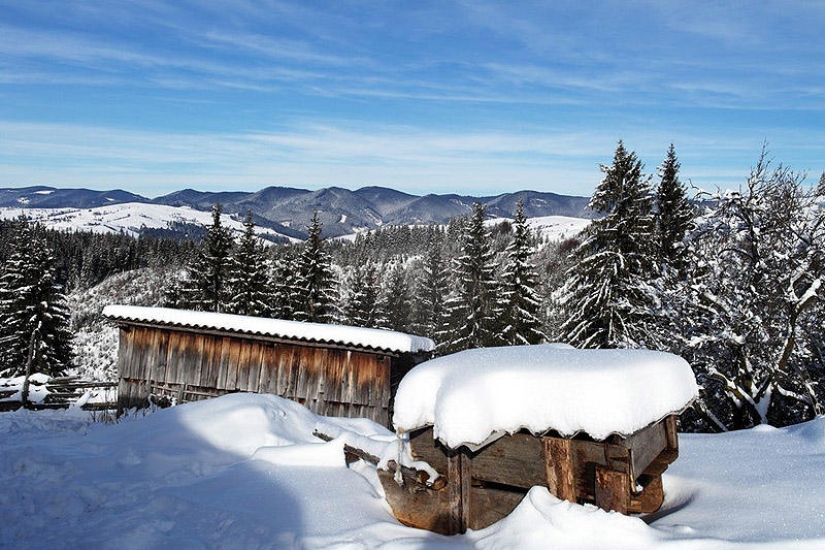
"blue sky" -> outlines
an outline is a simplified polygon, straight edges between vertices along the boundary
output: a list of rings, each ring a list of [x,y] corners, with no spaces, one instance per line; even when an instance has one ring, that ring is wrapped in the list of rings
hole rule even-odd
[[[0,186],[49,185],[60,187],[123,188],[152,197],[186,187],[204,190],[256,190],[271,184],[307,188],[381,185],[417,194],[448,193],[494,194],[522,189],[589,195],[600,179],[599,163],[609,163],[617,141],[622,138],[654,174],[672,140],[682,163],[682,179],[705,189],[742,184],[766,140],[773,159],[807,173],[814,183],[825,165],[825,1],[696,2],[640,1],[469,2],[429,1],[282,2],[278,1],[53,1],[0,0]]]

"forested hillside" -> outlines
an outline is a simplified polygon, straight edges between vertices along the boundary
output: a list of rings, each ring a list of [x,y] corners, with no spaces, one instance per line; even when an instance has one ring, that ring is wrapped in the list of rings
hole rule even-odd
[[[679,176],[679,162],[672,146],[655,176],[645,175],[641,162],[620,143],[588,207],[600,216],[575,238],[545,241],[530,229],[520,201],[510,219],[491,223],[482,203],[475,203],[471,216],[454,218],[448,225],[390,226],[359,234],[352,240],[327,240],[318,216],[313,217],[304,243],[273,245],[256,239],[253,217],[247,217],[245,235],[235,241],[222,220],[221,205],[214,205],[212,223],[200,241],[47,231],[22,219],[0,224],[0,258],[4,264],[0,288],[3,336],[14,343],[15,353],[4,358],[4,374],[18,374],[33,333],[37,330],[44,370],[57,374],[80,364],[95,377],[113,377],[114,333],[101,322],[98,311],[107,303],[134,303],[393,329],[432,337],[439,355],[470,348],[561,341],[584,347],[648,348],[674,352],[693,365],[702,396],[683,417],[683,428],[704,431],[744,428],[761,423],[789,425],[823,413],[825,308],[820,297],[825,257],[825,177],[815,186],[807,185],[802,175],[782,166],[772,167],[764,154],[740,189],[691,199]],[[70,330],[74,333],[74,359],[65,344]],[[96,338],[101,338],[109,352],[100,351]],[[24,300],[20,289],[32,291]]]

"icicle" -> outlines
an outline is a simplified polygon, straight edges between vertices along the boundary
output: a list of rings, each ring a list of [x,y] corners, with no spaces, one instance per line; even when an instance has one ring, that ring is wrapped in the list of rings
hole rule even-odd
[[[403,477],[401,471],[401,461],[404,448],[403,436],[403,432],[400,430],[396,430],[397,446],[397,454],[395,462],[395,467],[394,480],[398,485],[403,486]]]

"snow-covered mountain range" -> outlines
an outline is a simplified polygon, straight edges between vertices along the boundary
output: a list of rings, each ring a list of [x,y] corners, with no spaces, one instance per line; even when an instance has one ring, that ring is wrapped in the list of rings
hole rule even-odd
[[[84,189],[56,189],[48,187],[0,188],[0,209],[4,218],[14,217],[25,211],[30,216],[42,219],[47,225],[63,229],[73,227],[102,231],[123,231],[136,235],[147,229],[166,229],[171,225],[208,224],[208,212],[216,202],[237,221],[249,211],[253,213],[256,223],[274,237],[303,238],[312,215],[316,210],[323,224],[325,236],[341,236],[386,225],[405,225],[448,222],[452,217],[470,214],[473,202],[486,203],[488,216],[506,218],[512,217],[518,199],[524,200],[525,214],[531,218],[553,216],[590,218],[587,198],[528,191],[522,191],[487,197],[448,195],[417,196],[381,187],[367,187],[354,191],[333,187],[314,191],[280,187],[269,187],[256,192],[202,192],[189,189],[152,199],[121,190],[95,191]]]

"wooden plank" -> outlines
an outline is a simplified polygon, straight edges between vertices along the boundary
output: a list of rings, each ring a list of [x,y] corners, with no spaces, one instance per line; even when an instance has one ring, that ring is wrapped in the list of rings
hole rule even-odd
[[[597,467],[595,473],[595,491],[596,495],[595,502],[596,506],[606,511],[616,511],[623,514],[627,514],[630,501],[628,474],[607,469],[603,467]]]
[[[201,386],[204,372],[208,364],[208,356],[214,353],[215,343],[214,337],[203,335],[198,335],[196,339],[196,352],[191,355],[191,360],[189,369],[185,373],[185,377],[179,381],[186,386],[190,385]]]
[[[229,359],[227,365],[227,374],[223,389],[229,391],[234,391],[237,387],[238,374],[242,351],[244,347],[238,339],[233,338],[230,343],[230,348]]]
[[[223,353],[223,348],[225,344],[225,338],[219,337],[210,337],[211,347],[205,358],[204,366],[199,379],[199,386],[209,388],[216,388],[220,367],[221,360]]]
[[[526,491],[513,491],[495,487],[473,485],[470,491],[470,508],[468,528],[476,530],[485,528],[510,514],[524,498]]]
[[[275,394],[285,397],[290,397],[293,395],[290,387],[290,382],[292,374],[292,365],[294,350],[294,346],[279,345],[280,350],[278,354],[278,367]]]
[[[519,433],[504,436],[472,455],[472,474],[474,479],[497,483],[527,489],[536,485],[544,485],[548,477],[544,463],[543,445],[540,439],[529,434]]]
[[[261,367],[258,380],[257,393],[267,393],[271,392],[270,387],[270,382],[277,374],[277,356],[276,345],[270,344],[263,346],[262,351]]]
[[[451,453],[447,460],[447,484],[446,491],[448,495],[449,509],[449,524],[450,534],[460,534],[465,533],[468,527],[470,515],[470,490],[471,484],[470,461],[464,453],[457,451]]]
[[[659,509],[663,503],[664,495],[661,476],[654,476],[639,494],[631,494],[628,510],[629,513],[643,514],[652,513]]]
[[[414,459],[426,462],[441,474],[447,471],[447,455],[444,447],[439,443],[434,440],[432,427],[428,427],[409,433],[410,449]]]
[[[577,502],[575,489],[573,455],[571,447],[571,440],[567,439],[548,436],[544,436],[542,439],[546,469],[546,477],[548,489],[559,499]]]
[[[352,351],[346,351],[343,359],[341,387],[340,398],[341,402],[352,404],[354,405],[355,387],[355,373],[353,372],[352,355]]]
[[[667,446],[667,441],[666,430],[664,422],[660,422],[651,425],[620,440],[618,444],[630,450],[630,470],[629,472],[633,479],[637,479],[644,471],[647,467]]]
[[[182,359],[183,334],[176,332],[171,332],[169,339],[169,348],[167,354],[167,366],[164,379],[158,382],[169,383],[174,381],[177,375],[177,371],[180,367]]]
[[[675,415],[670,415],[664,420],[666,432],[667,446],[670,451],[671,451],[674,458],[678,457],[678,451],[679,447],[678,443],[677,422],[678,417]]]
[[[262,364],[264,352],[264,344],[260,342],[251,341],[251,350],[248,374],[245,381],[245,388],[240,388],[246,391],[253,392],[257,392],[259,387],[261,366]]]
[[[165,379],[166,375],[168,360],[168,352],[170,336],[169,331],[158,331],[159,338],[157,343],[158,347],[157,359],[158,363],[156,369],[156,380],[161,381]]]

